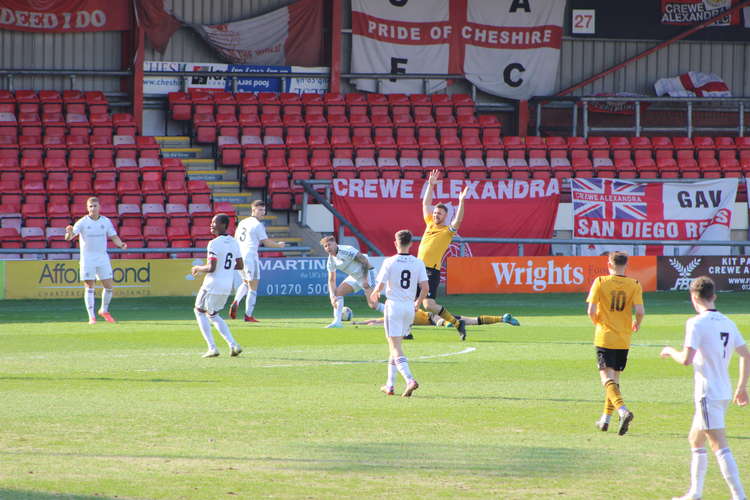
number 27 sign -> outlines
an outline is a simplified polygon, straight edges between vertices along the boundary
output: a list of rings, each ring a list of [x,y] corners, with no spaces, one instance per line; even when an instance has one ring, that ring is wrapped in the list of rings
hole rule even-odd
[[[572,15],[571,30],[573,34],[595,34],[595,9],[572,9]]]

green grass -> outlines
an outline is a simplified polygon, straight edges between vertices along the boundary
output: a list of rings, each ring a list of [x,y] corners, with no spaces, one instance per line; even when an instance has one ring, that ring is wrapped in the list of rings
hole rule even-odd
[[[592,424],[601,412],[603,393],[598,382],[592,340],[593,330],[584,312],[583,295],[450,296],[443,301],[451,310],[466,315],[512,312],[523,322],[519,329],[503,325],[471,327],[465,344],[450,329],[415,328],[415,339],[404,347],[421,386],[413,398],[387,397],[378,391],[385,378],[387,351],[381,326],[323,330],[330,317],[326,298],[260,297],[256,313],[262,323],[229,322],[245,353],[232,359],[217,334],[222,357],[201,360],[205,346],[193,318],[191,298],[114,299],[111,309],[119,324],[86,325],[82,300],[0,301],[0,500],[69,498],[188,499],[253,498],[617,498],[668,498],[687,490],[689,453],[686,436],[692,414],[692,370],[658,358],[661,344],[680,345],[691,307],[684,292],[646,294],[647,320],[636,338],[622,383],[624,398],[637,417],[625,437],[597,432]],[[732,407],[727,418],[731,446],[750,488],[750,427],[747,410]],[[721,294],[718,304],[750,338],[750,294]],[[706,484],[704,499],[727,498],[728,492],[712,458]],[[347,300],[357,318],[370,317],[361,296]]]

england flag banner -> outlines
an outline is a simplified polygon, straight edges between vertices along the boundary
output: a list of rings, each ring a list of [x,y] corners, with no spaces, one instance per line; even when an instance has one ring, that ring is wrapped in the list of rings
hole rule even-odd
[[[410,0],[391,1],[352,0],[352,47],[351,68],[354,73],[427,74],[463,74],[482,91],[512,99],[527,99],[533,96],[553,94],[558,70],[565,2],[554,0]],[[380,82],[370,79],[357,79],[354,84],[361,90],[389,93],[420,93],[425,91],[421,80],[389,79]],[[446,85],[445,80],[427,80],[427,93],[438,91]]]
[[[584,248],[583,255],[598,255],[609,250],[625,250],[635,254],[633,246],[627,246],[607,244],[606,240],[646,240],[653,241],[684,240],[729,241],[731,220],[738,184],[737,177],[687,183],[649,183],[611,179],[571,179],[571,189],[574,217],[574,237],[600,239],[602,243]],[[690,246],[648,245],[648,254],[661,255],[728,255],[730,247],[702,245]]]

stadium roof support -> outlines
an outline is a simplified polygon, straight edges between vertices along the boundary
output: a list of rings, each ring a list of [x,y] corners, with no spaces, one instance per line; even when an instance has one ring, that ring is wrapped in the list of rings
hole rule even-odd
[[[750,0],[746,0],[735,5],[730,9],[722,12],[718,15],[700,24],[693,27],[670,39],[660,43],[653,47],[625,61],[607,69],[585,80],[563,90],[558,93],[557,96],[563,96],[572,92],[623,68],[660,50],[676,42],[681,40],[742,8],[750,6]]]

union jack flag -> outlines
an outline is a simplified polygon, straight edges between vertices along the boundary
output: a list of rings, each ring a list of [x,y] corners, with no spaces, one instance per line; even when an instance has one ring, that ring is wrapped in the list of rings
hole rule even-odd
[[[571,179],[572,185],[571,193],[573,200],[574,216],[581,217],[607,219],[634,220],[643,220],[647,218],[647,207],[645,185],[613,179],[577,179]]]

